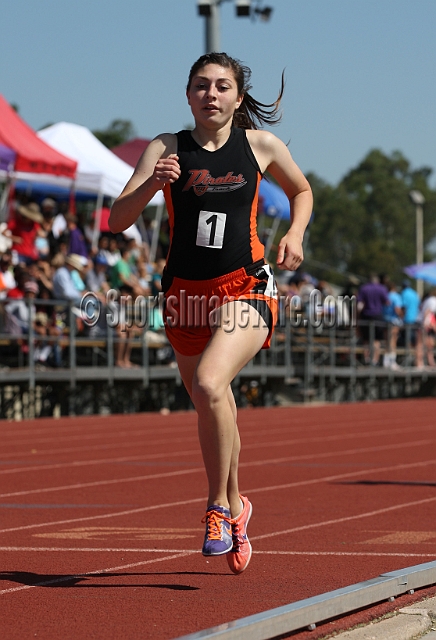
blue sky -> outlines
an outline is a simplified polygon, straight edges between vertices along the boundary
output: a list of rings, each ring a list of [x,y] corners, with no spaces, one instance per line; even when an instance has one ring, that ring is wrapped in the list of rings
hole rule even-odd
[[[264,102],[272,102],[277,95],[282,69],[286,69],[286,88],[283,103],[283,121],[272,130],[287,144],[304,173],[312,171],[331,184],[335,184],[374,147],[389,153],[399,149],[410,161],[413,167],[429,166],[436,170],[436,0],[267,0],[262,3],[274,8],[270,22],[235,17],[233,0],[221,4],[221,49],[252,67],[253,96]],[[2,9],[0,92],[9,102],[18,104],[21,116],[35,129],[59,121],[73,122],[94,129],[106,128],[114,118],[131,119],[139,136],[151,138],[163,131],[177,131],[192,121],[184,92],[190,66],[204,51],[204,19],[197,15],[196,0],[77,0],[73,2],[13,0]],[[430,183],[436,187],[435,174]]]

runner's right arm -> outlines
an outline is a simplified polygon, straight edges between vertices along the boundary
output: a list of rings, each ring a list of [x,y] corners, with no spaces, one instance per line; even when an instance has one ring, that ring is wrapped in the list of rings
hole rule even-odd
[[[163,188],[165,184],[177,180],[180,174],[180,169],[176,155],[177,145],[177,137],[172,134],[162,134],[151,141],[138,162],[133,174],[120,195],[113,204],[109,220],[109,225],[112,233],[119,233],[131,226],[137,219],[148,203],[159,190]]]

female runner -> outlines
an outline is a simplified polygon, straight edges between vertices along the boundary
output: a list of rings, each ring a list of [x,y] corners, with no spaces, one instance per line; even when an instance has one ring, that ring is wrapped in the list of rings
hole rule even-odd
[[[165,299],[166,332],[175,352],[181,376],[198,414],[199,438],[209,486],[203,555],[226,555],[230,569],[236,574],[243,572],[252,557],[246,529],[252,510],[252,503],[238,489],[238,460],[241,446],[236,420],[236,406],[231,387],[232,380],[260,349],[268,347],[277,315],[277,291],[272,271],[265,262],[263,248],[256,231],[258,188],[261,177],[267,171],[276,179],[290,200],[292,213],[290,229],[278,244],[277,267],[295,271],[303,260],[302,241],[312,210],[312,194],[309,184],[292,158],[285,144],[270,132],[258,130],[257,125],[278,123],[283,84],[276,103],[263,105],[249,94],[250,70],[224,53],[212,53],[201,56],[190,69],[186,94],[195,122],[194,130],[158,135],[145,150],[130,180],[113,205],[109,222],[112,233],[121,232],[134,222],[157,191],[163,188],[169,216],[171,241],[162,283]]]

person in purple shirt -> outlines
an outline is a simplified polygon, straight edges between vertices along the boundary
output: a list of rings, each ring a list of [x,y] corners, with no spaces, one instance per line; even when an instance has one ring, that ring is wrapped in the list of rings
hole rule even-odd
[[[68,248],[68,254],[73,254],[85,257],[88,257],[88,247],[83,233],[77,224],[77,218],[74,214],[69,213],[65,217],[67,224]]]
[[[358,293],[359,329],[364,345],[364,354],[365,362],[374,366],[378,365],[380,355],[381,341],[384,337],[385,330],[384,321],[384,312],[385,306],[389,304],[388,291],[385,285],[381,285],[378,275],[372,274],[369,279],[369,281],[361,286]],[[372,345],[370,345],[370,325],[374,323],[374,340]]]

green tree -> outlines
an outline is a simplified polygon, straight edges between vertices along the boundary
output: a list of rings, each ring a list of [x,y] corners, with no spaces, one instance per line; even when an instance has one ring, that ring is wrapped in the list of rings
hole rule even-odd
[[[123,143],[135,137],[136,133],[134,126],[130,120],[114,119],[106,129],[100,130],[95,130],[92,132],[104,145],[110,149]]]
[[[355,274],[365,277],[370,272],[385,273],[397,281],[403,277],[403,267],[416,261],[415,240],[416,236],[415,209],[409,198],[409,190],[416,189],[422,192],[426,200],[425,211],[424,238],[427,244],[436,234],[436,192],[430,188],[428,181],[433,170],[427,167],[412,171],[409,161],[397,150],[389,156],[375,148],[353,169],[342,180],[337,187],[330,186],[314,175],[308,176],[314,193],[314,203],[315,219],[310,232],[308,247],[308,268],[311,260],[331,265],[332,280],[337,280],[337,274]]]

